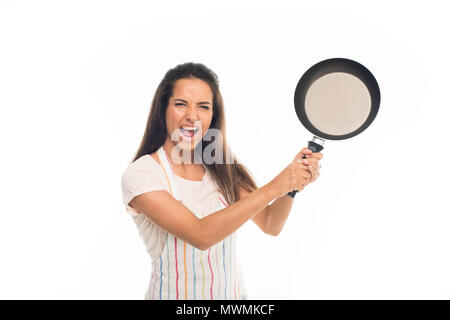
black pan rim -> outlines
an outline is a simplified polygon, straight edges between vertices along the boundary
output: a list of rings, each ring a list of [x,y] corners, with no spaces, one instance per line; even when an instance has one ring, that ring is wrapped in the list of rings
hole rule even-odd
[[[295,110],[298,118],[306,129],[318,137],[330,140],[344,140],[356,136],[368,128],[375,118],[379,110],[380,98],[380,92],[378,84],[372,73],[363,65],[353,60],[345,58],[330,58],[317,63],[308,69],[299,80],[295,90],[294,99]],[[325,75],[334,72],[343,72],[351,74],[360,79],[366,85],[371,97],[371,110],[367,119],[359,128],[350,133],[343,135],[331,135],[323,132],[314,127],[307,117],[305,110],[305,99],[307,91],[314,82],[319,78]]]

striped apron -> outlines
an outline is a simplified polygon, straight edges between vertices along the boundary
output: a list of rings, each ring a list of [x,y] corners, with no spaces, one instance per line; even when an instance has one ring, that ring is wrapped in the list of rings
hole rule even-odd
[[[193,300],[218,299],[222,300],[231,299],[247,299],[247,294],[242,279],[236,253],[236,231],[222,241],[205,250],[201,250],[168,233],[167,233],[164,247],[158,259],[152,259],[152,270],[150,282],[145,296],[145,300]],[[180,197],[171,164],[165,151],[162,146],[156,154],[166,176],[171,194],[174,198],[180,201]],[[223,197],[219,196],[217,200],[216,212],[228,206]]]

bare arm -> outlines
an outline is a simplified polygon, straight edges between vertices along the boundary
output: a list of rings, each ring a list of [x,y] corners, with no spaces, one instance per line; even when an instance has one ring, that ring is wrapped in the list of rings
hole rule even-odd
[[[294,199],[288,196],[282,196],[277,199],[271,204],[267,205],[264,209],[257,214],[252,217],[252,220],[264,233],[275,236],[279,234],[284,226],[284,225],[291,210]],[[241,197],[245,197],[250,194],[248,192],[241,188]]]
[[[201,219],[197,218],[188,208],[174,198],[167,192],[163,190],[147,192],[133,198],[128,204],[146,216],[161,228],[195,247],[204,250],[224,239],[235,231],[251,218],[258,214],[260,226],[270,234],[279,233],[290,210],[291,201],[283,199],[278,199],[267,209],[270,202],[292,190],[297,190],[301,191],[310,179],[310,173],[306,171],[304,165],[293,161],[271,181],[265,185],[255,190],[226,208],[213,213]],[[285,211],[281,215],[279,211]]]
[[[290,213],[293,203],[293,198],[285,195],[277,199],[271,204],[265,207],[261,212],[251,218],[254,222],[264,233],[276,236],[281,232]],[[301,159],[304,154],[307,158],[306,160],[302,160],[305,165],[308,165],[308,169],[311,174],[311,179],[309,179],[308,184],[316,180],[319,174],[319,167],[318,162],[324,155],[320,153],[312,153],[311,150],[304,148],[293,160]],[[249,195],[249,193],[241,187],[240,192],[241,199]]]
[[[234,232],[248,220],[268,205],[268,203],[277,197],[276,191],[272,189],[270,183],[255,190],[244,199],[239,200],[226,208],[213,213],[201,219],[197,218],[190,210],[165,191],[154,191],[145,193],[135,197],[130,201],[129,205],[135,208],[142,214],[144,214],[156,224],[168,232],[197,248],[204,250],[219,242]]]

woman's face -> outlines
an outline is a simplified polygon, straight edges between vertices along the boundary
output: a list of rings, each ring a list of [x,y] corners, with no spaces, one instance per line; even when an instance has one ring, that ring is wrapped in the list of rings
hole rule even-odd
[[[169,138],[173,144],[184,150],[193,150],[200,141],[210,126],[213,115],[213,94],[211,89],[205,81],[197,78],[192,78],[188,79],[180,79],[176,81],[173,90],[173,94],[169,99],[166,114],[166,125],[168,132]]]

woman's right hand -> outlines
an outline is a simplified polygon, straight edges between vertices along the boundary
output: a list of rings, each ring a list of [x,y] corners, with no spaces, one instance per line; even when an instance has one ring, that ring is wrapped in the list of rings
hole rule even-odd
[[[308,148],[304,148],[285,169],[282,170],[273,180],[269,182],[270,187],[276,195],[276,197],[284,196],[286,194],[294,190],[301,191],[311,181],[312,177],[310,170],[308,169],[308,165],[306,159],[302,159],[303,153],[304,151],[306,155]]]

